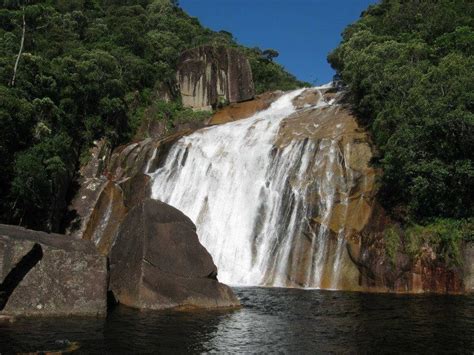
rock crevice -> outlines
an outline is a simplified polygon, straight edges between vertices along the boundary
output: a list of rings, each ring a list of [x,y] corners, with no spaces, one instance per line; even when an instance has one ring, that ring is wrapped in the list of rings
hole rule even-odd
[[[22,257],[20,261],[16,264],[6,276],[3,281],[0,285],[0,312],[4,309],[11,295],[20,283],[25,277],[36,265],[43,257],[43,252],[42,248],[40,244],[35,243],[30,251]]]

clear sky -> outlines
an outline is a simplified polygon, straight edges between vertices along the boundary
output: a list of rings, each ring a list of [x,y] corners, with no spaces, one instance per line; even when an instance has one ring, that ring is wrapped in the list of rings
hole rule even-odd
[[[216,31],[225,30],[232,33],[239,43],[251,47],[257,46],[263,49],[271,48],[276,50],[281,54],[276,60],[299,79],[313,83],[321,84],[331,81],[334,73],[325,58],[331,49],[335,48],[341,39],[340,35],[345,27],[359,18],[361,12],[371,4],[377,3],[377,0],[179,0],[180,6],[190,15],[198,18],[203,25]]]

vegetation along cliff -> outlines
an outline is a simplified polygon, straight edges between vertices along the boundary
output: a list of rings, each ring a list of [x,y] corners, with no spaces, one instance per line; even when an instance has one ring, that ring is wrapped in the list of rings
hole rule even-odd
[[[430,259],[431,272],[436,273],[441,264],[454,271],[463,261],[463,254],[472,247],[474,236],[474,123],[473,78],[474,56],[474,3],[462,0],[418,1],[385,0],[365,10],[360,20],[345,29],[342,42],[328,57],[338,76],[348,87],[350,95],[349,100],[359,118],[369,129],[379,152],[373,164],[383,169],[378,200],[389,214],[389,219],[383,218],[376,223],[387,254],[397,264],[397,255],[402,253],[419,264]]]
[[[239,46],[228,32],[214,32],[201,26],[198,20],[185,14],[175,1],[161,0],[46,0],[2,0],[0,11],[0,165],[2,169],[0,211],[0,222],[57,232],[64,229],[64,215],[67,205],[75,190],[74,178],[79,165],[87,161],[87,152],[96,139],[106,137],[112,147],[131,140],[144,118],[158,121],[165,131],[181,121],[202,120],[210,115],[206,112],[195,112],[182,106],[180,96],[176,91],[176,72],[181,52],[201,45],[233,47],[247,56],[252,69],[256,92],[278,89],[292,89],[303,85],[272,60],[277,53],[256,48],[250,49]]]
[[[171,204],[193,219],[188,232],[196,242],[195,232],[216,263],[208,262],[198,275],[229,303],[235,302],[215,280],[216,265],[225,281],[233,284],[408,292],[439,292],[460,293],[474,290],[474,97],[474,4],[466,0],[417,1],[383,0],[364,11],[359,20],[345,29],[341,43],[327,57],[336,72],[335,83],[315,88],[295,90],[306,86],[273,61],[277,51],[243,47],[226,31],[215,32],[202,27],[196,19],[187,15],[174,0],[50,0],[46,1],[4,0],[0,13],[0,165],[2,169],[0,208],[0,222],[48,231],[61,232],[93,241],[103,255],[118,255],[119,262],[129,257],[111,249],[118,239],[126,247],[128,240],[120,228],[133,224],[132,211],[142,220],[155,216],[144,212],[149,196]],[[136,238],[148,246],[152,232],[145,228]],[[137,258],[137,270],[146,264]]]

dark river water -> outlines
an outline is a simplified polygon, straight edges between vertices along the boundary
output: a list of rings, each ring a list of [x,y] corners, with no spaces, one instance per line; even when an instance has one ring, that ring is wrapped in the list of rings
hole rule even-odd
[[[75,353],[115,354],[120,353],[200,353],[204,352],[233,353],[325,353],[329,352],[344,353],[470,353],[474,352],[474,296],[409,296],[269,288],[235,288],[236,292],[244,305],[241,309],[232,311],[182,312],[141,312],[119,306],[112,311],[106,320],[83,318],[29,320],[18,320],[14,323],[0,325],[0,350],[1,354],[78,348]]]

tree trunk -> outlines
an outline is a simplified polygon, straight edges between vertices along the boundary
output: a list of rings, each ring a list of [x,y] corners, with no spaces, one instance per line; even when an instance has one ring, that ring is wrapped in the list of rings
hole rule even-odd
[[[26,29],[25,11],[25,7],[23,5],[23,13],[22,18],[23,22],[22,35],[20,47],[18,55],[16,59],[16,60],[13,72],[13,76],[9,85],[13,87],[15,84],[16,76],[19,63],[23,50],[25,37]]]

